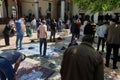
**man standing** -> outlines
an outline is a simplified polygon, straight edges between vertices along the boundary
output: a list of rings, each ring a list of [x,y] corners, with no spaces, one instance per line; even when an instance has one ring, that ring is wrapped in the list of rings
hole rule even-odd
[[[40,32],[38,33],[40,40],[40,55],[44,54],[42,55],[45,56],[46,56],[47,42],[47,27],[46,22],[43,18],[42,23],[39,27],[38,26],[37,32]],[[44,43],[44,49],[42,53],[42,46]]]
[[[92,46],[93,40],[91,36],[85,36],[82,38],[82,42],[81,44],[77,46],[73,46],[67,49],[64,53],[62,62],[61,67],[60,74],[61,72],[61,79],[64,80],[104,80],[104,71],[103,66],[104,68],[103,63],[103,59],[101,55],[102,54],[97,53],[93,47]]]
[[[106,57],[106,62],[105,66],[108,67],[109,67],[110,56],[111,54],[112,48],[113,50],[113,69],[117,69],[118,68],[117,65],[118,56],[120,43],[120,25],[117,25],[116,23],[116,19],[111,19],[110,22],[110,26],[107,28],[106,33],[106,42],[107,48],[106,52],[107,50]]]
[[[62,32],[62,20],[60,18],[57,23],[58,32]]]
[[[98,36],[97,51],[99,51],[99,48],[102,41],[102,52],[104,52],[105,40],[105,33],[108,26],[108,22],[105,22],[97,28],[96,32]]]
[[[8,24],[6,24],[4,30],[3,29],[3,34],[5,42],[5,45],[8,46],[10,45],[10,38],[11,26]]]
[[[50,29],[51,33],[50,37],[50,41],[56,42],[54,41],[56,41],[55,38],[57,27],[57,25],[55,19],[53,19],[51,20]],[[52,39],[52,37],[53,37],[53,38]]]
[[[71,41],[71,43],[76,36],[78,39],[79,29],[79,28],[77,24],[77,20],[73,20],[70,30],[71,34],[72,34]]]
[[[12,18],[7,25],[6,23],[6,25],[3,31],[3,35],[5,40],[5,45],[8,46],[10,45],[10,38],[11,34],[14,35],[14,32],[15,24]]]
[[[36,31],[36,21],[35,16],[34,18],[31,22],[32,27],[33,29],[33,33],[37,32]]]
[[[17,36],[16,41],[16,48],[18,51],[19,47],[21,51],[22,48],[23,50],[22,46],[22,42],[24,35],[25,30],[26,30],[24,22],[24,18],[21,17],[20,19],[15,21],[16,27]],[[20,46],[18,46],[19,43]]]

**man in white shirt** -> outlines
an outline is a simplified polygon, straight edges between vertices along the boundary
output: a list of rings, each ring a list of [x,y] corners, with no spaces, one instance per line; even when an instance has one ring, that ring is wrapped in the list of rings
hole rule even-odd
[[[46,56],[47,42],[47,27],[46,22],[43,18],[42,23],[38,28],[37,31],[39,36],[40,42],[40,55],[44,56],[42,57]],[[44,48],[42,53],[42,46],[44,43]]]
[[[35,18],[31,21],[32,29],[33,27],[33,32],[36,32],[36,19]]]
[[[97,51],[99,51],[99,47],[102,40],[102,52],[104,52],[105,40],[105,33],[108,26],[108,22],[104,22],[106,23],[103,23],[103,25],[99,26],[96,31],[98,36],[98,42],[97,47]]]

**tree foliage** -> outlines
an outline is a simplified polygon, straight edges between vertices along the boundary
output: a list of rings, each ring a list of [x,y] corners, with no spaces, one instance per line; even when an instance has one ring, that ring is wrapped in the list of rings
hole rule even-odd
[[[107,11],[109,11],[120,8],[120,0],[74,0],[74,3],[77,4],[78,8],[81,9],[85,10],[89,10],[93,12]]]

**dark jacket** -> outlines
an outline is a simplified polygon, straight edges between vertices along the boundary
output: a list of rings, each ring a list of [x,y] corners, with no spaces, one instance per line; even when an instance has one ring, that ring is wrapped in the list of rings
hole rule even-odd
[[[8,35],[10,35],[11,27],[10,25],[6,25],[3,31],[3,34]]]
[[[71,28],[70,30],[72,34],[79,34],[79,28],[77,24],[76,23],[72,23]]]
[[[13,50],[7,50],[9,51],[5,51],[1,53],[0,52],[0,57],[2,57],[6,59],[7,60],[12,64],[16,63],[17,59],[20,58],[20,59],[24,58],[24,54],[21,53],[17,51]]]
[[[84,27],[84,35],[92,35],[93,33],[93,29],[90,23],[88,24]]]
[[[93,47],[89,44],[85,43],[81,43],[80,45],[71,47],[67,49],[64,53],[63,60],[61,66],[60,75],[61,73],[61,79],[64,80],[104,80],[103,61],[103,59],[101,55],[96,53]]]
[[[120,45],[120,25],[111,25],[113,26],[109,26],[106,31],[107,38],[106,43],[109,44],[115,44]]]
[[[50,27],[51,31],[56,31],[57,24],[55,22],[51,22]]]

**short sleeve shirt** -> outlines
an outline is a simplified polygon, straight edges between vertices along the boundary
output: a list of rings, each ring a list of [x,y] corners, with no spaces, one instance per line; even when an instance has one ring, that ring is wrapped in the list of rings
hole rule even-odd
[[[9,60],[11,64],[14,64],[18,58],[22,58],[23,54],[17,51],[13,50],[8,50],[10,51],[5,51],[0,54],[0,56],[8,60],[8,62]]]
[[[23,33],[20,26],[24,23],[20,20],[16,20],[15,22],[16,26],[17,34],[23,34]]]
[[[46,30],[47,32],[47,26],[45,25],[40,25],[39,28],[40,34],[39,32],[40,38],[46,38],[47,37],[46,33],[47,35]]]

